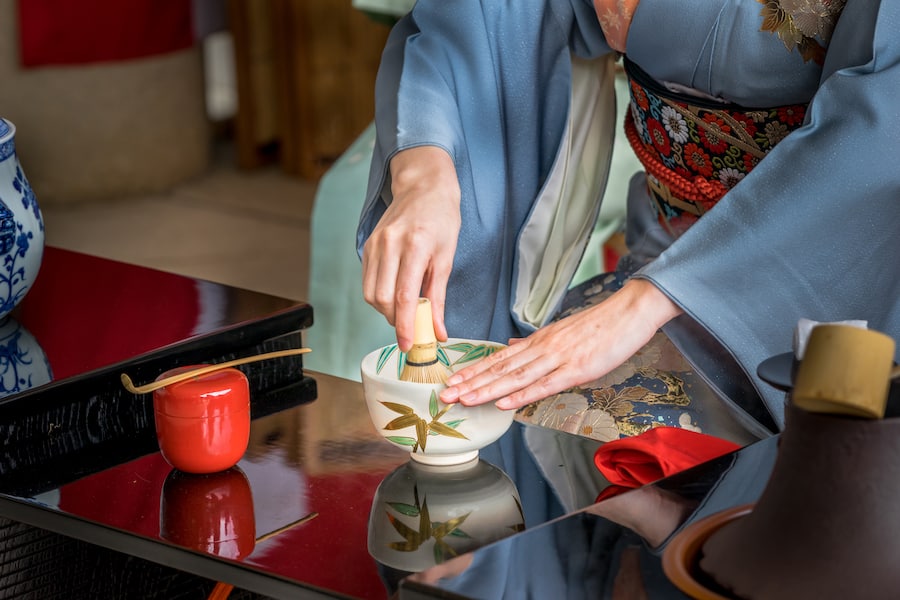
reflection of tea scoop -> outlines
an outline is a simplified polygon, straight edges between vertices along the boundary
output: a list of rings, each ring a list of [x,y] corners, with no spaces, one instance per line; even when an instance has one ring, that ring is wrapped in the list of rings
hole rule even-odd
[[[462,465],[447,466],[432,466],[410,461],[390,473],[379,486],[373,500],[368,529],[368,549],[371,556],[382,565],[408,572],[418,572],[524,529],[524,518],[517,489],[506,473],[487,462],[476,459]]]

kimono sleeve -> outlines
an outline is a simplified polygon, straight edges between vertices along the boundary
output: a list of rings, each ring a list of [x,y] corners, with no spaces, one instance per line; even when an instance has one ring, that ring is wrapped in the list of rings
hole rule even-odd
[[[900,171],[896,167],[900,144],[897,133],[900,114],[895,96],[900,87],[900,40],[895,33],[900,22],[900,3],[874,0],[848,0],[831,39],[820,84],[810,105],[804,125],[781,141],[760,164],[709,212],[637,276],[651,280],[731,352],[755,384],[779,425],[783,424],[784,394],[763,383],[756,375],[756,366],[764,359],[791,349],[791,335],[801,317],[821,321],[867,319],[869,327],[900,339],[900,279],[896,260],[900,255]]]

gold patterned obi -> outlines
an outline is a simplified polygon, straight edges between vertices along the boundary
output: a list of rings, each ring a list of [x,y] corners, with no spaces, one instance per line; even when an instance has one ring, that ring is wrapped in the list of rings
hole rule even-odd
[[[630,110],[625,119],[625,133],[639,160],[646,170],[649,191],[661,224],[675,237],[679,236],[733,187],[740,182],[777,143],[802,124],[806,110],[806,104],[788,105],[767,109],[750,109],[709,99],[690,97],[672,92],[656,82],[636,65],[625,59],[624,63],[631,94]]]

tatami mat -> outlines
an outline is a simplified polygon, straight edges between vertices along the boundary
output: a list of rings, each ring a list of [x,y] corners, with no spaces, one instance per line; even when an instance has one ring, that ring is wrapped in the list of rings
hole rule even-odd
[[[56,207],[42,206],[46,230],[46,244],[156,268],[298,300],[307,300],[309,269],[309,225],[316,184],[286,175],[275,165],[251,171],[236,169],[229,145],[222,144],[209,172],[162,195],[132,197],[100,202]]]

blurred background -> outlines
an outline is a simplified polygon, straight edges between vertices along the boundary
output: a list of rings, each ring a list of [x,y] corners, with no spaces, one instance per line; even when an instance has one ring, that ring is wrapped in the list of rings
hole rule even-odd
[[[17,152],[44,213],[49,244],[179,272],[297,299],[307,299],[309,222],[317,183],[327,169],[365,129],[373,115],[372,90],[380,52],[388,32],[387,18],[378,19],[342,0],[141,0],[120,3],[110,0],[0,0],[0,116],[15,124]]]
[[[314,348],[307,363],[313,369],[357,380],[359,359],[368,351],[392,340],[393,333],[381,317],[362,301],[355,231],[366,183],[373,141],[374,83],[380,56],[392,23],[411,8],[415,0],[128,0],[0,0],[0,116],[14,125],[17,153],[44,215],[46,244],[312,303],[315,319],[306,344]],[[602,246],[613,238],[624,214],[622,187],[637,167],[618,139],[613,177],[602,217],[578,278],[582,279],[602,269]],[[619,93],[620,102],[628,102],[624,88]]]

